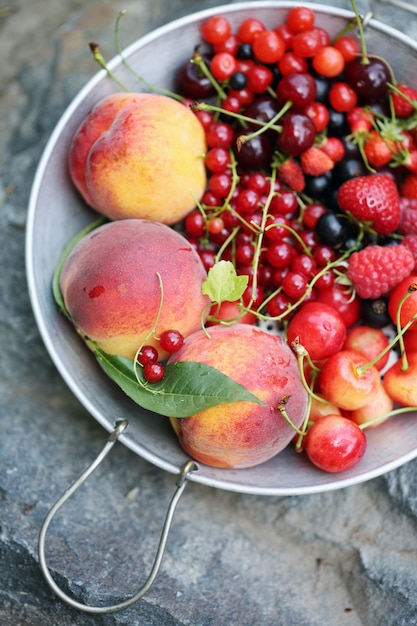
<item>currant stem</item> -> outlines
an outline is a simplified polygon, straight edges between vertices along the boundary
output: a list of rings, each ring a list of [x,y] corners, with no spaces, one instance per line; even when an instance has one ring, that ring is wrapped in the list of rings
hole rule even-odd
[[[133,368],[137,381],[142,387],[146,387],[148,389],[148,385],[145,385],[138,374],[138,368],[137,370],[139,364],[138,359],[139,354],[143,347],[152,335],[154,335],[159,321],[162,309],[164,295],[162,278],[159,272],[156,272],[156,275],[159,282],[160,294],[160,299],[157,312],[155,318],[154,322],[151,329],[144,339],[139,347],[136,352],[133,362]]]

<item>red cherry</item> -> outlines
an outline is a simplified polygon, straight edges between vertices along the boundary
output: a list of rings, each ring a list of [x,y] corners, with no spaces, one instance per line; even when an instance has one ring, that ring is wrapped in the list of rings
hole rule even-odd
[[[397,314],[401,299],[408,293],[409,286],[417,284],[417,275],[413,274],[402,280],[392,291],[389,297],[388,304],[388,312],[394,324],[397,322]],[[415,291],[405,300],[401,307],[400,316],[400,326],[403,327],[417,312],[417,291]],[[412,324],[411,329],[413,330],[417,329],[417,321]]]
[[[304,448],[309,459],[314,465],[325,471],[334,473],[345,471],[355,466],[361,459],[365,453],[367,444],[366,437],[362,429],[352,421],[339,415],[327,415],[315,421],[305,437]]]
[[[353,350],[340,350],[328,358],[323,365],[319,377],[319,383],[321,392],[325,398],[340,408],[347,410],[354,410],[365,406],[373,397],[381,384],[379,372],[374,366],[368,366],[368,359],[358,352]]]
[[[340,314],[332,307],[326,304],[319,302],[311,302],[302,306],[294,315],[289,324],[287,332],[287,339],[290,346],[297,337],[299,342],[308,352],[312,360],[321,360],[327,358],[341,350],[346,337],[346,327]]]
[[[384,374],[384,386],[388,394],[394,401],[403,406],[408,406],[412,407],[417,406],[417,352],[407,353],[407,367],[404,371],[403,366],[402,359],[398,359]]]
[[[358,297],[353,297],[342,285],[334,284],[331,288],[325,289],[321,289],[318,295],[318,300],[335,308],[343,318],[346,328],[349,328],[359,321],[360,317],[360,301]]]

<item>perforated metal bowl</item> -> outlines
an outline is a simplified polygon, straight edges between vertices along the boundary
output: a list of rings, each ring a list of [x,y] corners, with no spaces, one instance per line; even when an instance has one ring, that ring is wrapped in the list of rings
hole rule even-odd
[[[129,426],[119,440],[140,456],[166,471],[177,473],[187,459],[166,419],[143,410],[123,395],[103,373],[93,357],[64,317],[58,312],[52,296],[51,283],[53,273],[61,253],[71,237],[97,216],[83,204],[69,179],[67,169],[68,146],[75,130],[86,114],[100,98],[118,89],[102,70],[80,92],[65,112],[54,131],[41,159],[31,193],[27,229],[27,276],[33,309],[42,338],[53,361],[69,387],[88,412],[108,431],[112,431],[116,420],[129,419]],[[295,454],[291,447],[266,463],[250,469],[222,470],[201,465],[189,479],[213,487],[240,492],[269,495],[293,495],[310,494],[343,487],[371,479],[403,464],[417,456],[417,423],[415,414],[399,416],[368,432],[368,448],[362,462],[346,473],[332,475],[316,469],[301,455]],[[173,74],[180,64],[188,58],[199,39],[199,29],[202,22],[211,14],[225,14],[234,26],[254,14],[267,24],[275,25],[285,19],[288,9],[299,3],[260,1],[223,6],[199,12],[171,23],[145,36],[125,50],[125,57],[138,73],[158,87],[172,87]],[[386,58],[395,69],[397,78],[417,87],[417,44],[399,32],[371,19],[366,26],[366,37],[369,50]],[[353,17],[352,12],[313,4],[318,23],[334,35]],[[133,89],[140,90],[140,86],[117,57],[109,65],[119,78]]]

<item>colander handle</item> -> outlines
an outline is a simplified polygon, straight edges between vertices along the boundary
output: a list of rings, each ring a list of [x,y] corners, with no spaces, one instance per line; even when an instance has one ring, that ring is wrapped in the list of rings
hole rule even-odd
[[[159,570],[165,549],[175,510],[182,494],[187,484],[187,480],[190,473],[198,469],[197,465],[192,459],[185,462],[178,474],[176,482],[176,489],[167,510],[156,554],[151,571],[143,586],[131,597],[119,603],[108,606],[90,606],[79,602],[66,594],[57,584],[53,578],[46,563],[45,550],[45,539],[48,528],[54,517],[60,508],[87,479],[106,457],[119,437],[129,424],[127,420],[117,421],[115,427],[103,449],[97,457],[72,485],[68,488],[52,507],[45,518],[40,530],[38,542],[38,553],[40,566],[47,583],[59,598],[74,608],[85,612],[97,614],[113,613],[127,608],[143,597],[151,587]]]

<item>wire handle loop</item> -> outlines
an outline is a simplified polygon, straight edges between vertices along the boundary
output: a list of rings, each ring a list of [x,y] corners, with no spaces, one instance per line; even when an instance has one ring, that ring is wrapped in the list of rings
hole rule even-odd
[[[110,606],[91,606],[81,603],[69,596],[60,588],[52,577],[46,562],[45,551],[45,539],[47,531],[55,515],[63,505],[87,479],[105,458],[128,425],[128,420],[121,420],[116,422],[115,427],[102,450],[96,458],[79,477],[62,495],[50,509],[41,527],[38,540],[38,553],[40,566],[47,583],[59,598],[74,608],[89,613],[98,614],[113,613],[128,608],[144,596],[152,585],[160,568],[175,510],[182,494],[187,484],[187,480],[190,473],[198,469],[197,464],[192,460],[186,461],[180,471],[176,481],[176,489],[167,510],[157,550],[151,571],[143,586],[130,598]]]

